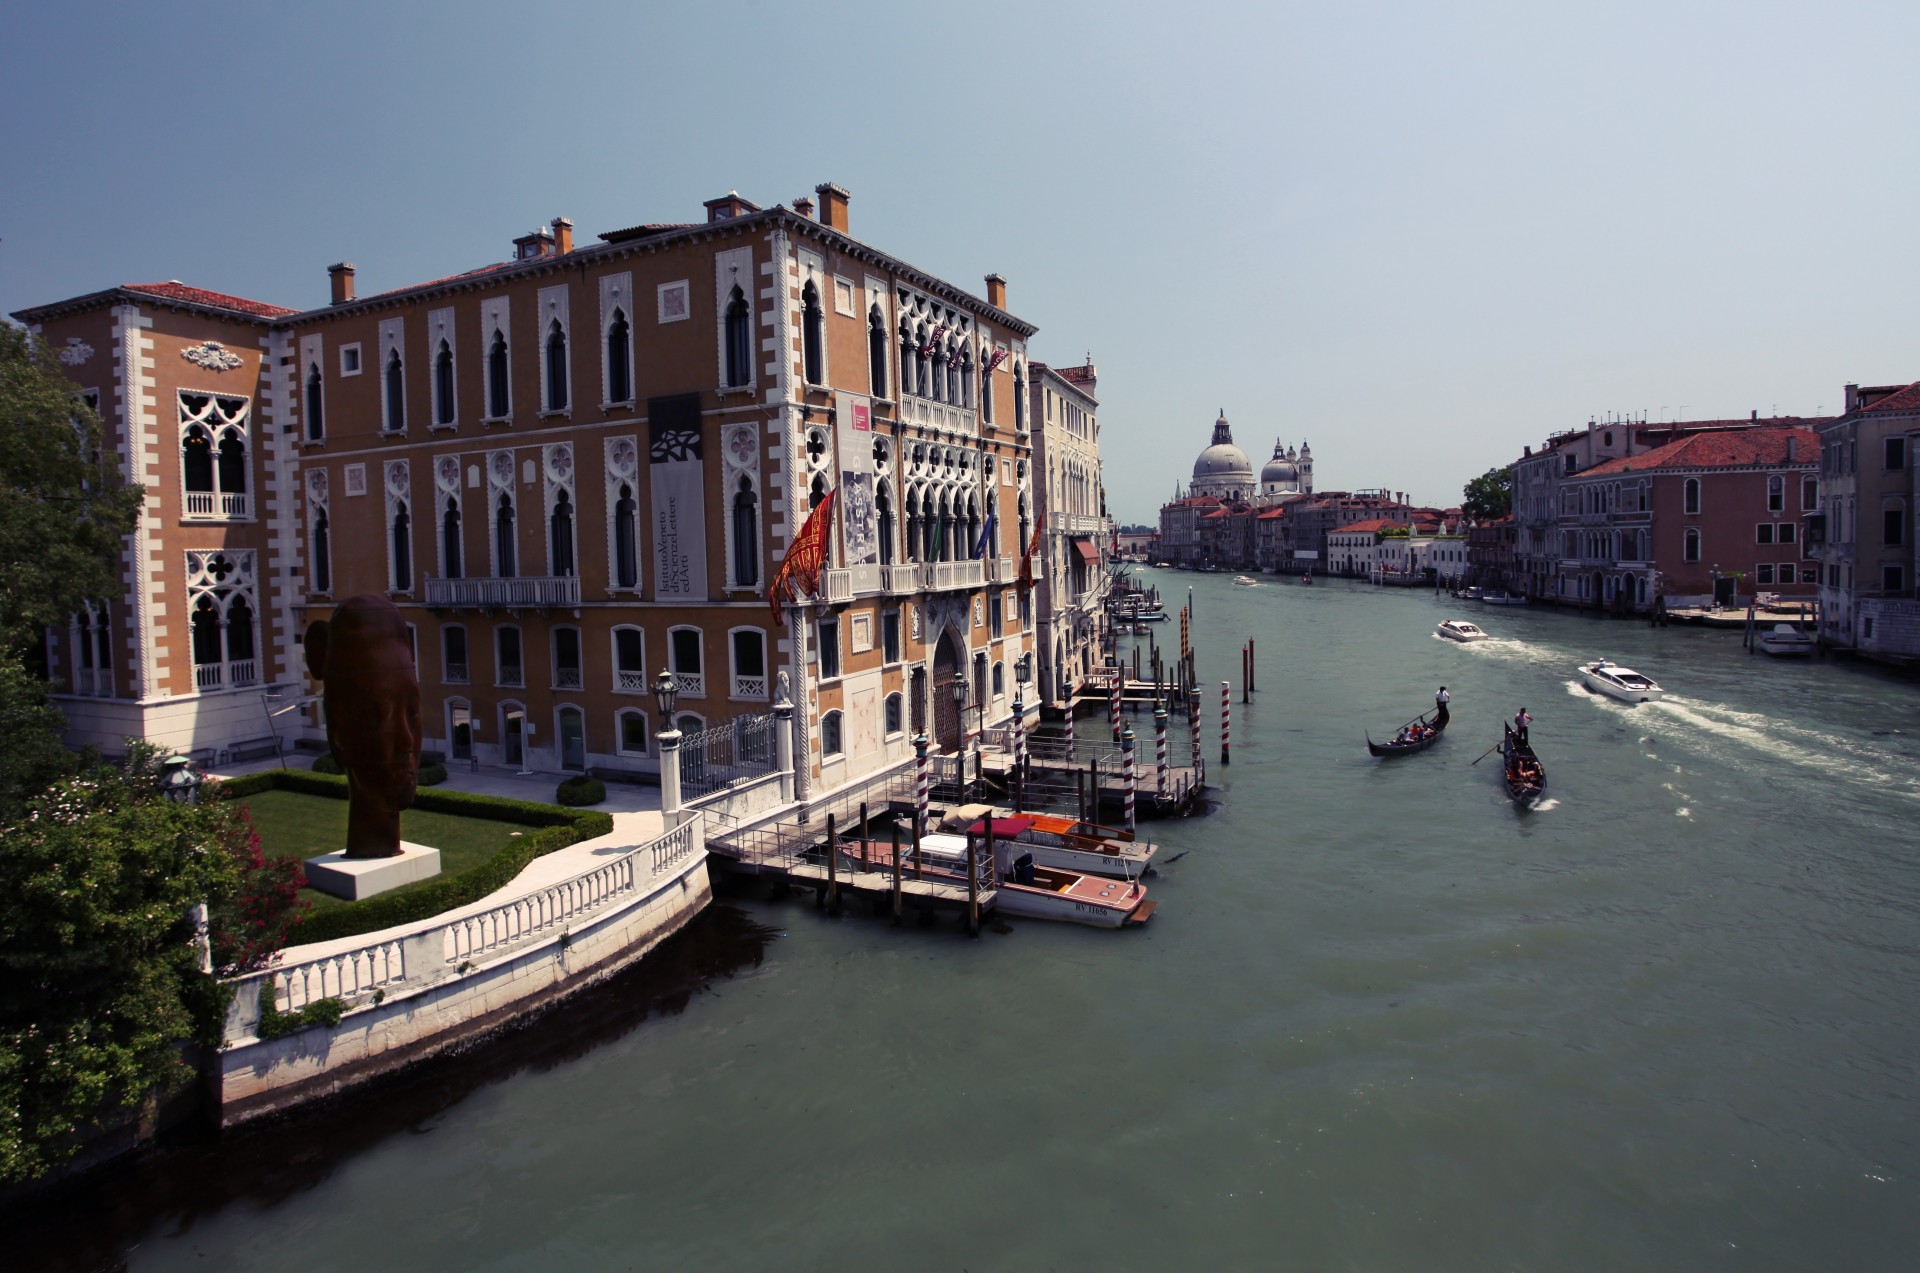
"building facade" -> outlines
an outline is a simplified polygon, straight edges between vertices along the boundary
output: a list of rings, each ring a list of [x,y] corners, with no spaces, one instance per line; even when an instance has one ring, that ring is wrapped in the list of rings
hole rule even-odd
[[[1038,701],[1046,707],[1064,707],[1100,660],[1106,633],[1106,601],[1112,540],[1106,514],[1100,458],[1096,369],[1091,362],[1075,367],[1030,366],[1030,417],[1033,421],[1034,467],[1039,479],[1034,488],[1044,527],[1043,550],[1035,564],[1035,646],[1039,664]]]
[[[1915,602],[1915,579],[1920,568],[1912,522],[1920,491],[1913,451],[1920,440],[1920,383],[1901,386],[1845,386],[1845,413],[1820,429],[1819,483],[1826,499],[1807,519],[1807,535],[1819,572],[1819,632],[1825,643],[1871,655],[1905,660],[1920,656],[1920,603]]]
[[[682,730],[767,712],[784,692],[799,708],[798,783],[828,788],[906,757],[919,730],[948,751],[1009,710],[1014,672],[1033,647],[1016,565],[1036,513],[1025,345],[1035,328],[1006,311],[1005,281],[993,274],[980,297],[852,238],[845,190],[823,184],[817,217],[808,201],[764,210],[734,194],[707,202],[699,222],[620,229],[578,246],[566,220],[514,241],[513,259],[437,281],[359,297],[351,265],[332,267],[332,303],[302,312],[171,284],[122,287],[22,312],[97,402],[130,479],[149,486],[147,509],[125,552],[126,596],[50,637],[49,657],[77,740],[114,746],[128,734],[213,754],[277,732],[320,738],[319,704],[270,720],[275,704],[315,692],[299,656],[304,628],[359,592],[389,596],[413,628],[429,748],[458,760],[556,770],[657,768],[652,676],[672,672]],[[768,584],[808,515],[834,491],[830,554],[817,591],[771,613]]]

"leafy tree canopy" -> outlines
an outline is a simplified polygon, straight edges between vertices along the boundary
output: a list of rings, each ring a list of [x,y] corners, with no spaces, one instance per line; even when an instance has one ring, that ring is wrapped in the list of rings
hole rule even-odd
[[[177,803],[160,794],[160,750],[135,742],[126,769],[104,767],[57,784],[31,801],[23,817],[0,828],[0,1181],[30,1180],[68,1158],[94,1123],[192,1078],[178,1050],[184,1040],[217,1043],[226,1005],[223,989],[200,968],[190,909],[204,901],[212,910],[213,962],[230,972],[257,965],[282,942],[295,913],[298,864],[263,863],[242,809],[223,802]]]
[[[1512,508],[1513,467],[1509,466],[1502,468],[1492,468],[1480,476],[1469,480],[1464,487],[1462,510],[1468,516],[1478,521],[1492,520],[1507,516]]]
[[[114,464],[103,460],[101,424],[41,341],[19,327],[0,323],[0,564],[0,645],[16,651],[34,644],[47,626],[62,625],[81,602],[118,595],[115,562],[124,536],[132,531],[144,497],[143,488],[126,485]]]

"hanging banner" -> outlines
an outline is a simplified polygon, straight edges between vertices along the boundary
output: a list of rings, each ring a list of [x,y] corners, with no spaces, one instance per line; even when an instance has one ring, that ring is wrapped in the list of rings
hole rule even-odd
[[[836,392],[837,445],[840,480],[838,484],[845,566],[853,570],[855,591],[869,591],[878,588],[879,539],[874,454],[874,436],[870,399],[864,395]]]
[[[708,595],[704,501],[704,452],[698,394],[651,398],[648,405],[654,572],[651,583],[657,599],[706,600]]]

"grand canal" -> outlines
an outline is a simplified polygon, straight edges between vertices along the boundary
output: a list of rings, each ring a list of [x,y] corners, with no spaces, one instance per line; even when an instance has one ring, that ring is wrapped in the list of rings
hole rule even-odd
[[[661,960],[514,1039],[432,1070],[415,1084],[224,1145],[178,1151],[11,1236],[15,1252],[55,1267],[321,1270],[597,1268],[1018,1269],[1910,1269],[1920,1248],[1920,850],[1920,689],[1864,667],[1749,657],[1734,634],[1492,608],[1347,584],[1232,586],[1225,577],[1152,572],[1173,605],[1195,588],[1202,680],[1236,679],[1234,753],[1211,815],[1151,827],[1173,860],[1150,885],[1161,906],[1146,931],[1116,934],[1019,920],[978,939],[737,895]],[[1506,805],[1493,759],[1470,765],[1523,703],[1549,774],[1549,801],[1531,813]],[[1428,754],[1376,763],[1361,745],[1413,715],[1443,682],[1453,694],[1454,728]],[[1603,654],[1658,677],[1674,697],[1631,709],[1576,687],[1574,663]],[[1496,635],[1471,648],[1437,640],[1433,625],[1458,612]],[[1258,638],[1260,694],[1238,707],[1238,645]]]

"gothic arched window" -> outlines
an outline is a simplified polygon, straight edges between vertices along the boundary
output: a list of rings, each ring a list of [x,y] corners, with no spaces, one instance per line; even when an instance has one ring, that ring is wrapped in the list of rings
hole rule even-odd
[[[492,418],[505,418],[510,412],[508,347],[503,333],[496,329],[489,349],[488,362],[488,415]]]
[[[817,287],[809,280],[802,292],[802,312],[803,366],[806,382],[817,385],[825,383],[824,316]]]
[[[398,349],[391,350],[384,372],[384,387],[387,431],[402,432],[405,428],[405,403],[403,366]]]
[[[613,312],[607,335],[607,393],[610,404],[630,401],[633,395],[632,386],[630,352],[630,327],[623,311],[617,308]]]
[[[557,494],[550,518],[550,549],[553,575],[558,576],[570,576],[575,573],[573,531],[573,509],[567,492],[563,490]]]
[[[392,575],[391,586],[394,591],[408,591],[412,588],[410,542],[410,517],[405,503],[398,503],[391,527],[392,547]]]
[[[550,411],[565,410],[569,404],[567,350],[566,332],[557,318],[550,323],[546,345],[546,408]]]
[[[306,386],[307,440],[317,441],[324,438],[324,425],[322,379],[317,362],[310,365]]]
[[[749,306],[741,287],[735,286],[731,292],[725,314],[725,382],[728,387],[746,386],[751,380],[751,339]]]
[[[330,536],[329,518],[325,509],[320,509],[315,518],[312,536],[312,571],[311,578],[314,591],[318,593],[331,593]]]
[[[630,486],[624,483],[620,486],[614,509],[614,525],[615,583],[617,587],[633,588],[638,586],[637,544],[636,540],[637,508]]]
[[[449,496],[446,501],[442,521],[442,552],[445,577],[455,579],[462,577],[462,560],[461,519],[457,497]]]
[[[449,343],[443,339],[440,343],[435,359],[435,421],[439,424],[452,424],[454,420],[454,374],[453,355]]]
[[[495,518],[496,577],[511,578],[517,575],[517,561],[515,525],[515,515],[511,495],[504,493],[498,499]]]
[[[869,360],[870,392],[874,397],[883,398],[887,396],[887,364],[888,342],[884,319],[880,306],[876,303],[871,310],[869,320]]]
[[[247,488],[247,456],[244,436],[237,430],[228,428],[222,431],[217,454],[217,473],[220,490],[226,494],[243,494]]]
[[[732,510],[733,564],[734,583],[741,587],[755,587],[758,581],[758,554],[757,501],[751,480],[743,475],[739,480]]]

